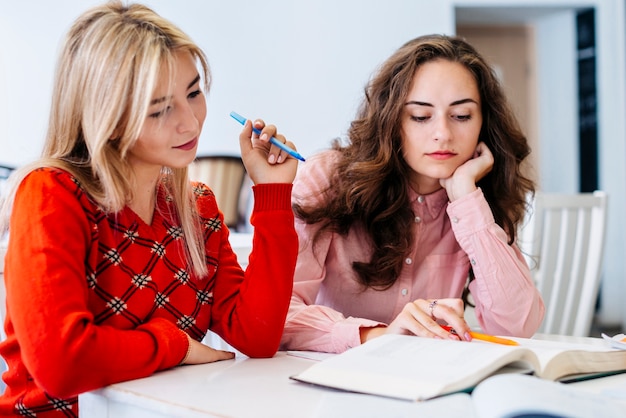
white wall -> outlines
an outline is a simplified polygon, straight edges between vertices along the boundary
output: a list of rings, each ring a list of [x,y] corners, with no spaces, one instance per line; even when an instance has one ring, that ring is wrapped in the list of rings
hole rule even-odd
[[[540,155],[540,188],[547,192],[577,193],[579,189],[579,178],[578,157],[579,153],[578,134],[578,115],[576,39],[575,12],[568,11],[553,14],[534,21],[537,42],[538,90],[537,94],[539,121],[538,133],[541,150]]]
[[[264,1],[242,0],[237,2],[194,0],[179,1],[147,0],[146,4],[176,23],[204,48],[209,58],[214,80],[208,103],[209,111],[199,149],[199,153],[218,152],[238,154],[238,134],[241,128],[228,114],[233,110],[249,118],[260,117],[276,125],[298,148],[305,156],[327,146],[331,139],[344,134],[362,96],[363,87],[376,66],[408,39],[429,32],[453,32],[455,24],[447,2],[388,0],[322,0],[311,2]],[[69,0],[54,2],[40,1],[6,2],[0,15],[0,39],[11,40],[0,46],[0,163],[21,164],[38,156],[45,132],[54,64],[61,39],[73,19],[88,6],[101,3],[93,0]]]

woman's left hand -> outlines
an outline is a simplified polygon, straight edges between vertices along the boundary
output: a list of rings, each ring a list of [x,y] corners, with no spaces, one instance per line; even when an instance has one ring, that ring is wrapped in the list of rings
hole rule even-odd
[[[451,177],[444,179],[440,179],[440,183],[447,191],[448,197],[451,202],[460,198],[476,190],[476,183],[492,170],[494,162],[494,156],[484,142],[480,142],[477,146],[473,157],[457,168]]]
[[[277,133],[277,128],[273,125],[265,125],[264,121],[258,119],[253,122],[247,120],[239,137],[242,158],[247,171],[254,184],[273,183],[292,183],[295,177],[297,169],[298,161],[276,146],[268,141],[272,136],[289,147],[295,150],[294,144],[286,139],[283,135]],[[253,124],[261,133],[258,136],[253,130]]]

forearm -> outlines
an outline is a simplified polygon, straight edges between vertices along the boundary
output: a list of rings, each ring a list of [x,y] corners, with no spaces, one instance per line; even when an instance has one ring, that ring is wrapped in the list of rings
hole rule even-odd
[[[476,305],[476,315],[480,324],[487,332],[528,337],[536,332],[543,318],[544,308],[542,300],[532,280],[529,268],[518,248],[508,244],[508,236],[494,221],[490,210],[481,192],[477,191],[473,196],[458,204],[448,206],[448,211],[457,240],[469,259],[475,278],[469,287]]]
[[[281,349],[303,350],[336,353],[342,352],[350,348],[361,344],[361,331],[365,329],[372,329],[385,324],[361,318],[346,317],[340,313],[328,307],[317,305],[306,305],[294,294],[285,326],[281,343]]]
[[[293,283],[293,279],[298,247],[290,201],[291,184],[278,186],[274,185],[256,186],[255,205],[252,217],[252,223],[254,227],[253,246],[245,273],[241,271],[231,250],[222,249],[214,292],[213,329],[229,343],[246,355],[253,357],[268,357],[274,355],[278,348],[289,304]]]

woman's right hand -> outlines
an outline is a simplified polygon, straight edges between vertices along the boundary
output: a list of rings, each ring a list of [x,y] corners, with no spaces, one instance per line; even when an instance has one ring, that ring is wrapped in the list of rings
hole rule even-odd
[[[286,139],[283,135],[277,133],[277,128],[273,125],[266,125],[263,120],[258,119],[253,122],[247,120],[239,137],[242,158],[247,171],[254,184],[273,183],[292,183],[295,177],[298,165],[298,161],[274,145],[269,142],[271,136],[275,137],[279,141],[295,150],[294,144]],[[253,132],[253,125],[260,132],[260,134]]]
[[[399,315],[386,327],[361,328],[361,342],[386,334],[403,334],[434,338],[462,340],[471,341],[470,329],[464,318],[464,304],[461,298],[446,298],[444,299],[420,299],[407,303]],[[452,334],[441,327],[440,323],[450,325],[456,332]]]
[[[231,359],[235,357],[235,353],[227,351],[214,349],[189,337],[190,349],[188,356],[185,359],[182,364],[201,364],[214,362]]]

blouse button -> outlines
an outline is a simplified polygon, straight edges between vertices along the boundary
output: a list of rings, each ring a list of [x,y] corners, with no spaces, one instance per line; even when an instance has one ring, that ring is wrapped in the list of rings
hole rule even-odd
[[[405,263],[408,264],[412,264],[412,259],[408,257],[405,259]]]
[[[418,199],[417,199],[419,203],[423,203],[425,199],[424,196],[418,196]]]
[[[415,216],[414,221],[415,223],[419,223],[421,222],[421,218],[419,216]]]
[[[472,265],[476,265],[476,263],[475,259],[471,258],[470,261]]]
[[[401,292],[402,296],[406,296],[408,294],[408,290],[405,288],[401,290]]]
[[[452,220],[453,223],[458,223],[459,221],[459,219],[457,217],[453,217]]]

